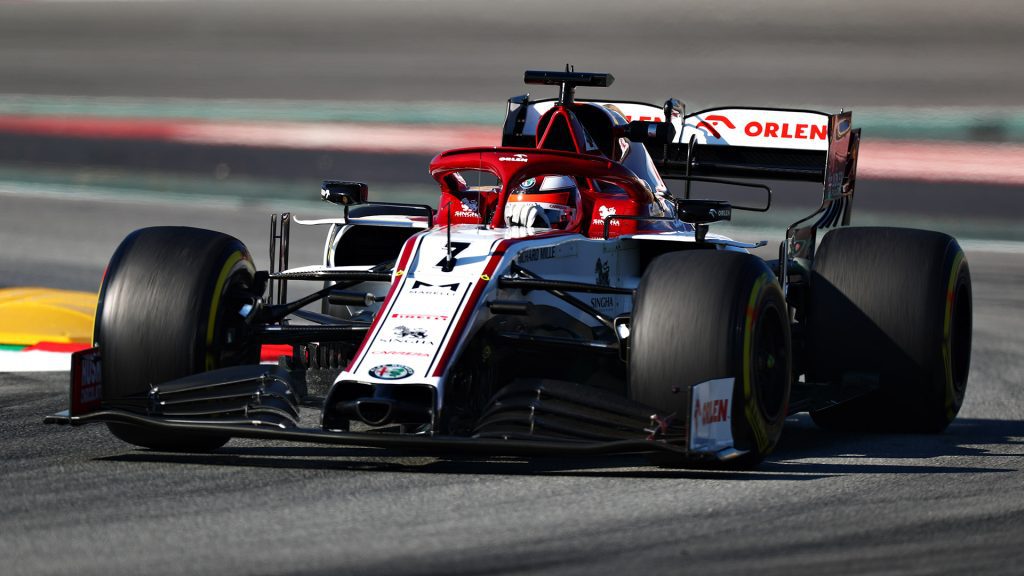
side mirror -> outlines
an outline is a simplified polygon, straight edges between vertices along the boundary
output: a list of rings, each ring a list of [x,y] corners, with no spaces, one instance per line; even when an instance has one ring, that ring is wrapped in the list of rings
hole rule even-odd
[[[713,200],[676,199],[678,219],[696,225],[707,224],[714,222],[731,220],[732,205],[728,202]]]
[[[321,193],[321,200],[343,206],[348,206],[366,203],[368,196],[368,187],[365,183],[344,181],[326,180],[322,182]]]
[[[626,137],[630,140],[634,142],[661,144],[669,144],[675,136],[675,128],[671,123],[665,122],[631,121],[626,130]]]

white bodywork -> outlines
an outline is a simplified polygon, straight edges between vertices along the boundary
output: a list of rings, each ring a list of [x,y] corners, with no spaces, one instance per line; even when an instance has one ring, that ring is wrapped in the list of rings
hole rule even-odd
[[[455,225],[449,230],[441,226],[409,238],[395,267],[390,292],[375,314],[376,318],[362,346],[346,370],[335,380],[370,383],[425,384],[437,387],[439,403],[442,398],[448,366],[456,361],[480,326],[493,317],[486,303],[496,300],[529,300],[532,304],[556,306],[586,325],[598,326],[596,319],[545,291],[535,290],[524,296],[520,290],[498,289],[498,277],[510,273],[514,263],[545,279],[602,284],[624,288],[637,288],[642,272],[638,255],[640,242],[695,242],[693,232],[647,233],[604,240],[587,238],[578,234],[519,228],[494,229],[477,225]],[[572,293],[607,317],[630,313],[633,303],[630,295]],[[706,240],[720,249],[743,251],[753,246],[710,234]],[[449,232],[456,263],[452,270],[446,273],[442,267],[448,252]]]

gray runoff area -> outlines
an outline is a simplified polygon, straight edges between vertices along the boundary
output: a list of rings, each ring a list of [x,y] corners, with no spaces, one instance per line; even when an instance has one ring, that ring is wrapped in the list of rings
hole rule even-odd
[[[1021,106],[1024,78],[1019,72],[1019,55],[1024,52],[1024,5],[1016,0],[930,2],[875,0],[821,4],[790,0],[761,3],[656,0],[648,2],[591,2],[586,0],[490,2],[454,0],[320,0],[160,1],[123,1],[7,2],[0,4],[0,75],[5,93],[223,98],[268,98],[379,101],[463,101],[498,103],[511,94],[526,91],[520,82],[523,69],[556,69],[572,62],[581,71],[611,71],[618,80],[601,97],[655,101],[674,96],[696,107],[749,103],[780,106],[826,105],[857,110],[865,106]]]

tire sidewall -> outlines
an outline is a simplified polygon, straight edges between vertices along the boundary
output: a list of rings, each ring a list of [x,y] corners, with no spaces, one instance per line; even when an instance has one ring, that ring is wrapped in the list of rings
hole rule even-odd
[[[776,278],[763,260],[747,253],[724,251],[688,251],[663,255],[653,261],[641,280],[634,306],[630,353],[630,398],[659,410],[663,416],[686,414],[687,423],[692,416],[687,389],[709,380],[733,377],[733,398],[730,410],[735,448],[749,452],[740,465],[755,464],[773,449],[781,433],[788,405],[791,370],[791,344],[787,306]],[[771,409],[760,405],[766,391],[759,389],[755,366],[758,328],[773,314],[780,348],[779,371],[785,373]]]
[[[734,389],[733,432],[736,449],[749,452],[750,458],[758,460],[770,453],[776,445],[781,435],[788,409],[790,386],[788,381],[791,376],[791,344],[787,307],[780,287],[771,272],[761,271],[753,282],[749,297],[742,307],[741,318],[736,324],[740,334],[737,340],[737,355],[740,365]],[[773,328],[768,325],[775,322],[781,333],[775,336],[783,338],[782,346],[785,352],[776,355],[775,361],[784,364],[778,371],[786,373],[787,383],[770,403],[765,401],[770,392],[764,388],[765,383],[757,378],[758,346],[758,335]]]
[[[938,232],[896,228],[843,228],[830,231],[822,240],[812,271],[808,333],[809,381],[841,386],[846,374],[863,374],[877,379],[877,389],[867,394],[811,414],[819,425],[840,430],[865,430],[923,432],[940,432],[954,419],[963,403],[969,368],[972,331],[972,299],[969,267],[963,251],[954,238]]]
[[[227,365],[257,361],[259,348],[239,334],[240,347],[230,356],[223,354],[223,335],[228,322],[244,323],[244,318],[229,319],[224,297],[231,289],[252,285],[255,269],[251,256],[241,242],[231,236],[206,230],[181,227],[157,227],[138,230],[127,237],[117,249],[108,266],[101,286],[93,339],[103,355],[103,399],[107,405],[124,405],[123,398],[139,398],[160,383]],[[228,437],[193,434],[166,434],[126,425],[109,424],[111,431],[121,439],[133,444],[156,449],[206,450],[220,447]]]

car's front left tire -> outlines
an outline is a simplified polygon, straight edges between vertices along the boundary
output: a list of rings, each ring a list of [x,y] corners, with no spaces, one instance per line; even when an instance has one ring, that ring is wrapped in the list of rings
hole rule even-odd
[[[108,405],[136,409],[153,385],[216,368],[258,361],[258,345],[248,339],[239,297],[252,287],[255,269],[250,253],[239,240],[222,233],[187,227],[155,227],[137,230],[124,239],[112,257],[101,285],[93,337],[102,354],[103,400]],[[228,441],[228,437],[216,434],[166,433],[120,423],[109,423],[108,427],[115,436],[131,444],[159,450],[202,451],[216,449]]]

